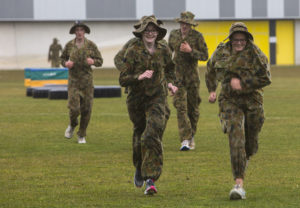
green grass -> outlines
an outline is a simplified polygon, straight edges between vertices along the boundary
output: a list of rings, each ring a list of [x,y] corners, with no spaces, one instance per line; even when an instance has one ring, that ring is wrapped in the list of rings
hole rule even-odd
[[[180,146],[177,127],[176,114],[170,97],[171,116],[164,137],[164,163],[163,174],[157,182],[158,194],[153,197],[144,196],[143,189],[136,189],[132,182],[134,173],[131,146],[132,125],[128,117],[126,106],[126,95],[123,94],[121,98],[95,99],[91,121],[87,133],[87,145],[77,145],[75,137],[68,141],[63,135],[68,123],[67,100],[34,99],[25,96],[24,77],[23,71],[0,71],[0,208],[25,208],[130,207],[245,207],[283,207],[299,207],[300,201],[300,100],[300,69],[295,67],[273,67],[272,71],[273,81],[272,85],[265,88],[265,104],[266,120],[260,136],[258,153],[250,162],[245,181],[245,188],[247,192],[247,199],[243,201],[230,201],[227,196],[233,184],[229,158],[229,147],[226,135],[222,134],[217,115],[219,106],[207,103],[208,95],[203,77],[205,69],[201,68],[201,91],[202,103],[200,107],[201,116],[196,137],[196,151],[179,152]],[[115,70],[95,70],[94,85],[118,85],[118,72]]]

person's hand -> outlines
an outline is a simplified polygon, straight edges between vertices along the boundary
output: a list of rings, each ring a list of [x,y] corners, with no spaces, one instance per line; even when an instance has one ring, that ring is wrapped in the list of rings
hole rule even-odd
[[[171,97],[172,96],[177,92],[178,88],[171,83],[168,83],[168,88],[171,93]]]
[[[152,76],[154,71],[152,70],[146,70],[143,74],[139,75],[138,80],[143,80],[147,78],[150,79]]]
[[[209,97],[209,99],[208,99],[210,103],[215,103],[216,99],[216,92],[210,92]]]
[[[74,66],[74,62],[73,62],[69,60],[69,61],[66,62],[65,65],[68,69],[70,69]]]
[[[240,81],[240,79],[236,78],[232,78],[230,83],[233,90],[241,90],[242,89]]]
[[[180,51],[183,52],[189,53],[192,52],[192,49],[189,44],[185,41],[182,43],[181,43],[180,47]]]
[[[88,65],[93,65],[94,64],[94,60],[91,58],[87,58],[87,61]]]

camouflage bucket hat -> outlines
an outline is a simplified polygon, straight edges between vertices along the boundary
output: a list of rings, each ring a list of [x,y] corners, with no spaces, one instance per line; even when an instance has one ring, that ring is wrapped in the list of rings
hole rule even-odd
[[[90,29],[87,25],[82,22],[78,21],[77,20],[71,28],[69,32],[71,34],[75,34],[75,31],[77,27],[83,27],[85,31],[85,33],[90,34]]]
[[[180,23],[181,22],[185,23],[195,26],[199,25],[194,21],[194,19],[195,15],[192,13],[188,11],[184,11],[186,12],[182,12],[180,16],[180,18],[176,18],[175,21]]]
[[[228,39],[230,39],[233,34],[237,32],[244,33],[247,35],[248,39],[252,40],[254,39],[252,35],[248,30],[246,25],[242,22],[236,22],[232,24],[230,28],[229,35],[225,40]]]
[[[146,16],[142,22],[139,28],[136,29],[133,33],[136,37],[141,38],[142,36],[142,34],[148,25],[151,24],[155,25],[158,31],[157,39],[156,40],[158,41],[162,39],[163,39],[167,32],[167,30],[166,29],[161,27],[160,25],[161,21],[156,19],[154,15],[150,16]]]
[[[143,16],[139,21],[138,23],[134,24],[134,28],[137,29],[140,27],[145,18],[149,17],[147,16]],[[161,20],[157,19],[157,23],[160,25],[164,24],[163,23]],[[149,16],[155,18],[155,16],[153,15]]]

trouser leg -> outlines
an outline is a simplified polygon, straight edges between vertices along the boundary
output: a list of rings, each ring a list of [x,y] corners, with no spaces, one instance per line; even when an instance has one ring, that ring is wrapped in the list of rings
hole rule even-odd
[[[223,102],[220,106],[220,119],[221,123],[224,133],[227,133],[229,138],[230,154],[232,170],[233,175],[234,179],[239,178],[244,178],[245,172],[246,161],[245,140],[245,131],[244,127],[245,117],[243,111],[233,104],[227,102]]]
[[[254,107],[246,112],[245,127],[245,132],[246,142],[245,146],[246,150],[246,155],[247,159],[251,159],[249,158],[256,153],[258,149],[258,135],[263,125],[265,117],[264,116],[264,111],[262,105],[259,104],[257,107]]]
[[[188,117],[190,121],[192,131],[192,135],[193,137],[196,133],[197,129],[197,125],[199,118],[200,113],[199,110],[199,106],[201,102],[201,100],[198,87],[192,87],[194,88],[189,88],[187,92],[187,100],[188,106],[187,104],[188,113]]]
[[[163,161],[163,149],[161,137],[163,133],[165,126],[165,96],[160,96],[154,99],[147,103],[146,112],[146,126],[142,136],[141,142],[142,162],[141,172],[142,170],[142,176],[145,180],[150,178],[157,181],[160,176],[162,171]]]
[[[80,97],[79,93],[77,89],[72,87],[68,87],[68,102],[69,114],[70,126],[74,128],[78,125],[78,117],[80,114]]]
[[[80,99],[80,109],[81,113],[80,124],[79,130],[77,134],[81,137],[85,137],[86,135],[86,131],[91,117],[93,102],[93,98],[94,88],[92,87],[85,89],[83,95]]]
[[[162,141],[164,131],[165,131],[167,124],[168,121],[170,116],[171,111],[170,110],[167,99],[166,97],[165,106],[165,115],[164,119],[165,117],[164,121],[164,125],[163,132],[162,130],[160,137]]]
[[[185,88],[183,87],[179,88],[178,89],[178,90],[174,96],[174,99],[173,104],[177,111],[177,117],[179,133],[181,142],[184,140],[188,140],[192,138],[192,129],[190,120],[188,116],[187,109],[187,92]]]
[[[127,101],[127,107],[130,119],[132,121],[133,125],[132,149],[133,151],[133,164],[135,168],[141,168],[142,161],[141,146],[141,138],[142,134],[145,130],[146,122],[145,114],[143,105],[137,101],[138,102],[131,101],[129,98]]]

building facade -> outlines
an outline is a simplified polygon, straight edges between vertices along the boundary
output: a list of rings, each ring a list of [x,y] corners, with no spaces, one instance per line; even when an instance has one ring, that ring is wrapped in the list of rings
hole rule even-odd
[[[144,15],[154,14],[160,19],[164,21],[164,25],[169,31],[180,26],[174,22],[174,18],[179,17],[180,12],[187,10],[193,12],[199,24],[196,29],[203,33],[208,45],[210,56],[219,42],[223,41],[228,34],[230,25],[236,21],[242,21],[246,23],[256,42],[270,59],[271,64],[282,65],[300,65],[300,0],[46,0],[0,0],[0,69],[18,69],[28,67],[48,67],[47,57],[48,49],[54,37],[58,38],[62,45],[72,38],[68,31],[75,20],[84,20],[91,28],[91,35],[86,36],[97,44],[103,54],[104,62],[104,67],[113,67],[113,57],[126,41],[132,37],[133,24]]]

